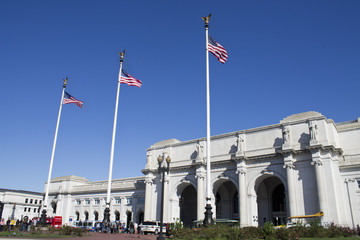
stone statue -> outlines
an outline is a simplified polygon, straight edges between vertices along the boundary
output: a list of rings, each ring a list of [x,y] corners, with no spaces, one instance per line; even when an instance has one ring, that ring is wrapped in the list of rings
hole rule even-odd
[[[284,144],[289,143],[290,143],[290,130],[288,126],[285,126],[283,129],[283,142]]]
[[[243,146],[244,142],[244,141],[243,137],[242,139],[239,133],[237,136],[237,141],[236,139],[237,145],[237,150],[238,152],[242,152],[244,148]]]
[[[151,151],[147,151],[147,155],[146,160],[147,158],[147,165],[151,160],[150,161],[151,157]]]
[[[309,126],[310,138],[311,141],[316,141],[317,139],[317,128],[318,128],[316,124],[313,122],[309,122]]]
[[[203,156],[203,146],[200,142],[199,140],[196,145],[196,149],[198,158]]]

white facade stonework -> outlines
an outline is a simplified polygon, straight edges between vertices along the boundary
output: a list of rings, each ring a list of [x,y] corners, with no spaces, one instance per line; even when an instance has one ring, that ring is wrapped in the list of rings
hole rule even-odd
[[[313,214],[323,211],[322,221],[353,227],[360,223],[360,124],[359,119],[342,123],[336,123],[317,112],[306,112],[286,117],[277,124],[223,134],[211,137],[211,198],[213,217],[219,219],[238,219],[241,226],[253,226],[262,225],[267,221],[272,221],[275,225],[284,223],[288,217]],[[186,225],[191,225],[193,220],[204,220],[206,189],[206,137],[182,142],[175,139],[165,140],[151,146],[147,151],[144,177],[114,180],[111,193],[111,220],[129,221],[127,213],[132,213],[131,221],[136,222],[142,221],[142,213],[145,221],[160,220],[162,183],[157,157],[171,156],[170,171],[165,174],[164,199],[164,222],[173,222],[180,220]],[[68,223],[70,219],[93,220],[98,212],[98,220],[102,220],[105,207],[107,181],[91,182],[81,177],[69,176],[51,180],[49,200],[48,206],[56,205],[56,211],[51,214],[62,216]],[[162,166],[167,166],[164,160]]]
[[[278,124],[219,135],[211,137],[211,169],[212,209],[214,218],[238,219],[241,226],[252,226],[263,225],[267,220],[282,225],[289,216],[309,215],[322,211],[324,215],[322,221],[353,227],[360,223],[359,205],[360,195],[358,184],[360,180],[360,124],[358,120],[337,124],[317,112],[306,112],[287,117]],[[142,171],[146,175],[145,220],[160,220],[159,198],[161,191],[161,184],[158,172],[157,156],[171,156],[170,173],[166,176],[164,222],[172,222],[180,219],[189,226],[193,220],[203,220],[205,211],[206,175],[205,169],[206,149],[206,138],[182,142],[175,139],[167,140],[152,145],[148,150],[146,168]]]
[[[24,217],[28,217],[28,219],[32,219],[40,216],[40,210],[43,198],[43,194],[42,193],[27,191],[20,190],[0,189],[0,219],[4,219],[6,221],[9,219],[22,220]]]
[[[106,205],[107,185],[108,181],[101,181],[91,182],[84,178],[75,176],[66,176],[52,179],[49,192],[49,201],[47,204],[47,215],[51,217],[56,216],[62,216],[63,224],[70,224],[77,220],[83,221],[102,221],[104,217],[104,212]],[[116,179],[112,181],[110,209],[110,221],[118,221],[122,223],[137,222],[142,221],[144,212],[145,192],[144,177],[132,177],[134,178]]]

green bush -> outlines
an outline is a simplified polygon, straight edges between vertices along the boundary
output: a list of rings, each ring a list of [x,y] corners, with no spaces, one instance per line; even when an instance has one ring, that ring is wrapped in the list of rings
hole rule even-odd
[[[232,227],[225,225],[218,224],[205,227],[189,229],[191,228],[177,228],[174,232],[174,238],[188,240],[196,239],[200,240],[221,239],[231,240],[250,239],[269,239],[292,240],[296,240],[300,238],[322,238],[345,237],[350,237],[358,235],[356,231],[347,227],[341,227],[333,224],[327,228],[323,227],[319,222],[314,222],[308,227],[298,224],[290,228],[275,228],[271,223],[267,223],[262,227],[246,227],[242,228],[238,227]]]
[[[267,240],[274,239],[275,239],[275,233],[274,235],[275,230],[274,225],[270,222],[266,222],[262,228],[263,234],[263,238]]]

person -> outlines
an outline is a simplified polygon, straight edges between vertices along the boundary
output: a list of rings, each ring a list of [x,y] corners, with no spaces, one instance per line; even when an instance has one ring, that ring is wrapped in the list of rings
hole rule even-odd
[[[0,232],[4,230],[3,229],[5,224],[4,218],[2,218],[0,222]]]
[[[29,220],[27,224],[27,231],[29,232],[31,230],[32,222],[33,224],[32,220]]]
[[[96,225],[96,232],[99,232],[101,228],[100,223],[101,222],[97,222]]]
[[[136,221],[134,224],[134,233],[138,233],[138,225]]]
[[[138,224],[137,230],[138,234],[141,234],[141,224]]]
[[[15,226],[16,222],[13,218],[10,222],[10,229],[13,229]]]

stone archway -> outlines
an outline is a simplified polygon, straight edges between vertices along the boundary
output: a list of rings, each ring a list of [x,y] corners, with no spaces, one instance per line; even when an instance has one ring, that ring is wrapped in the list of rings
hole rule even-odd
[[[120,212],[116,210],[115,213],[115,221],[120,221]]]
[[[270,176],[257,179],[256,189],[255,190],[257,198],[258,214],[258,225],[263,226],[267,222],[271,222],[275,225],[285,224],[287,215],[286,202],[285,188],[283,183],[278,177],[274,176]]]
[[[132,220],[132,212],[128,211],[126,211],[127,218],[125,219],[127,219],[126,221],[126,225],[129,229],[130,224]]]
[[[140,224],[144,222],[144,212],[143,211],[139,211],[138,214],[137,223]]]
[[[193,186],[189,184],[189,185],[185,187],[181,194],[180,201],[180,220],[183,222],[184,226],[191,227],[192,225],[192,221],[197,220],[197,193],[194,186]]]
[[[239,218],[239,208],[238,193],[237,189],[235,185],[232,181],[228,180],[222,181],[224,180],[220,180],[219,182],[214,185],[218,186],[215,195],[215,209],[216,207],[215,213],[216,219],[234,219],[238,220]]]
[[[89,219],[89,212],[87,211],[84,212],[85,219],[83,220],[88,221]]]
[[[94,220],[97,221],[99,220],[99,213],[96,211],[94,211]]]

